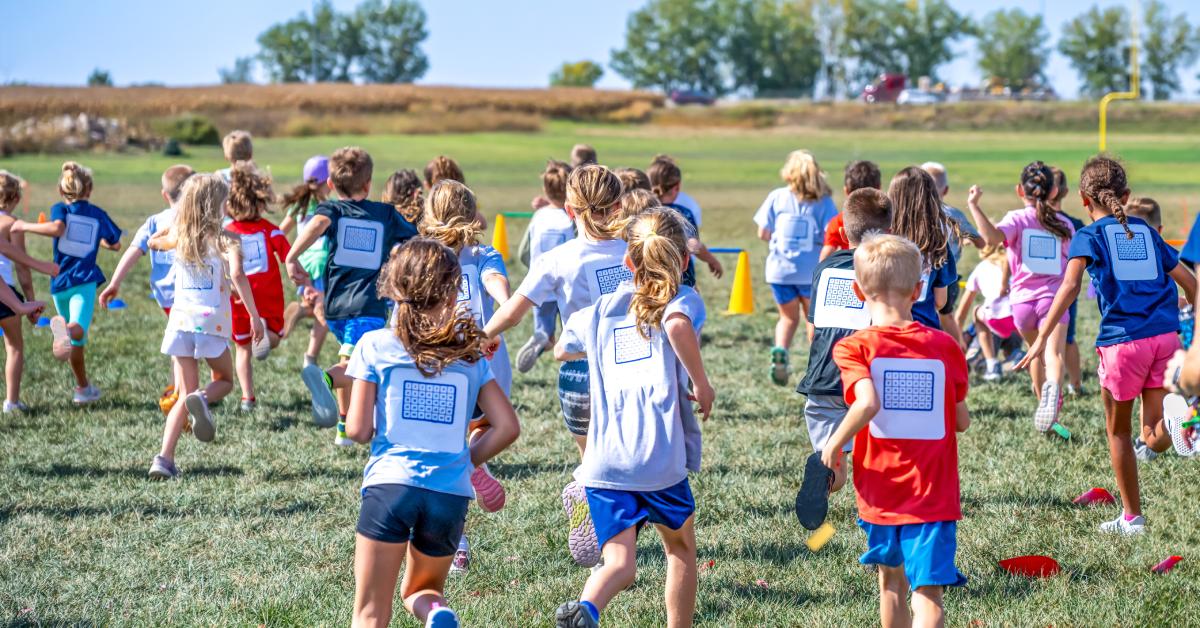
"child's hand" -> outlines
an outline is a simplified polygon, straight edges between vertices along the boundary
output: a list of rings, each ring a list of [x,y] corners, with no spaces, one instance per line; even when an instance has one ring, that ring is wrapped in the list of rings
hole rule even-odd
[[[308,288],[312,288],[312,281],[310,276],[303,268],[298,261],[286,261],[285,266],[289,277],[296,285]]]
[[[693,392],[688,395],[688,399],[699,404],[699,409],[705,422],[709,418],[715,398],[715,391],[711,385],[706,382],[703,386],[693,383]]]
[[[39,317],[44,310],[46,306],[45,302],[33,300],[34,301],[27,301],[19,305],[16,309],[17,314],[26,316],[31,323],[36,323]]]
[[[98,295],[98,300],[103,308],[107,309],[112,300],[119,294],[119,284],[115,283],[111,283]]]
[[[486,359],[492,359],[498,349],[501,339],[498,335],[497,337],[491,338],[486,338],[481,341],[480,349]]]
[[[50,261],[38,261],[37,265],[33,267],[33,269],[52,278],[57,277],[60,269],[58,265]]]
[[[708,267],[713,276],[718,279],[722,278],[724,272],[723,267],[719,260],[714,255],[708,263]]]
[[[24,232],[26,229],[27,222],[21,219],[17,219],[11,224],[10,229],[10,233],[17,233]]]
[[[825,450],[821,454],[822,463],[828,468],[835,471],[841,467],[843,453],[841,447],[833,448],[829,447],[827,443]]]
[[[973,185],[970,189],[968,195],[968,205],[978,205],[978,203],[983,194],[982,189],[977,185]]]
[[[252,344],[257,344],[261,342],[266,335],[266,329],[265,324],[261,317],[256,315],[251,321],[252,330]]]
[[[1014,370],[1023,370],[1029,367],[1033,361],[1040,358],[1045,352],[1047,341],[1043,335],[1039,334],[1035,341],[1031,344],[1026,354],[1020,362],[1014,366]]]

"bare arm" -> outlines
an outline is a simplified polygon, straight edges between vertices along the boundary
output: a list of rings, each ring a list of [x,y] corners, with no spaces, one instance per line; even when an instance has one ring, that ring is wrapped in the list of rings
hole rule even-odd
[[[827,442],[822,454],[822,461],[829,468],[835,470],[841,466],[842,451],[847,443],[876,416],[880,408],[880,402],[876,393],[872,379],[864,378],[857,381],[854,387],[855,400],[849,409],[841,424]]]
[[[358,443],[368,443],[374,436],[374,415],[377,387],[375,383],[364,380],[354,379],[352,385],[348,410],[345,421],[345,432],[350,439]]]
[[[479,391],[477,403],[483,411],[491,427],[472,440],[470,447],[472,465],[478,466],[488,461],[516,441],[521,431],[519,420],[509,400],[497,382],[493,380],[484,385]]]
[[[1197,281],[1195,275],[1180,262],[1169,274],[1182,289],[1183,289],[1188,302],[1194,305],[1196,300]]]
[[[65,223],[60,220],[41,223],[33,223],[19,220],[13,226],[13,230],[27,233],[31,233],[48,237],[61,237],[65,231]]]
[[[969,313],[974,305],[974,301],[978,293],[972,290],[967,290],[961,297],[955,312],[955,319],[961,329],[964,327]]]
[[[122,246],[120,242],[111,243],[102,237],[99,242],[100,247],[110,250],[115,251],[119,251]]]
[[[483,284],[488,293],[497,304],[503,304],[507,302],[511,296],[508,278],[504,275],[498,272],[489,273],[483,277]]]
[[[948,300],[948,288],[945,286],[934,288],[934,295],[935,309],[940,311],[944,307]]]
[[[717,278],[721,278],[724,273],[723,266],[717,257],[709,251],[706,245],[697,238],[689,238],[688,243],[689,251],[701,260],[705,262],[712,274]]]
[[[984,244],[991,246],[997,246],[1005,243],[1005,235],[994,226],[992,222],[983,212],[979,204],[979,200],[983,193],[980,186],[976,185],[971,187],[968,197],[968,205],[975,223],[981,234]]]
[[[826,258],[837,250],[833,245],[827,245],[829,244],[823,246],[820,252],[819,257],[819,261],[824,261]]]
[[[957,403],[956,406],[956,431],[960,433],[964,432],[970,427],[970,415],[968,407],[965,400]]]
[[[758,236],[760,240],[768,242],[771,240],[772,232],[771,230],[765,227],[758,227]]]
[[[560,339],[554,348],[554,356],[556,360],[563,362],[578,361],[586,358],[587,354],[584,352],[573,353],[566,350],[563,339]]]
[[[177,241],[172,228],[169,226],[158,231],[149,238],[147,245],[149,248],[160,251],[174,250]]]
[[[279,224],[278,227],[285,235],[290,233],[298,224],[294,217],[290,214],[287,214]]]
[[[506,300],[495,312],[484,329],[485,334],[490,338],[495,338],[507,330],[517,325],[535,304],[523,295],[517,294]]]
[[[9,225],[10,238],[0,238],[0,253],[16,264],[22,265],[53,277],[58,274],[58,266],[52,262],[39,260],[29,255],[25,248],[21,227],[23,221],[18,220]],[[20,240],[20,245],[15,243],[16,238]]]
[[[235,290],[249,314],[254,342],[259,342],[265,334],[265,329],[257,309],[247,276],[244,271],[240,248],[232,247],[226,252],[225,257],[229,267],[230,276]]]
[[[107,308],[109,304],[119,293],[120,287],[124,279],[144,253],[136,246],[130,246],[122,256],[107,285],[99,296],[99,300],[102,306]]]
[[[19,262],[13,261],[15,274],[19,284],[26,299],[35,300],[35,288],[29,266]],[[24,234],[20,232],[13,232],[11,228],[15,220],[8,219],[0,227],[0,239],[7,240],[14,246],[27,253],[25,245]]]
[[[285,265],[289,276],[297,285],[306,286],[311,286],[312,282],[311,278],[298,262],[299,257],[313,245],[326,231],[331,223],[328,217],[314,214],[291,247],[285,261]]]
[[[1082,276],[1086,268],[1087,258],[1075,257],[1068,261],[1063,282],[1057,292],[1048,313],[1036,339],[1030,346],[1026,356],[1017,364],[1016,368],[1023,369],[1044,353],[1048,338],[1070,306],[1078,297],[1082,284]]]
[[[689,397],[698,403],[704,419],[708,420],[715,398],[715,391],[708,380],[701,355],[699,343],[691,319],[680,313],[674,313],[663,324],[666,335],[677,357],[683,365],[693,384],[693,394]]]

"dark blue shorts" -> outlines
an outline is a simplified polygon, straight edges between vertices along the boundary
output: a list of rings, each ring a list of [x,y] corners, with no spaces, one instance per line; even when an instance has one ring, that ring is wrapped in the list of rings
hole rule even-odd
[[[1069,320],[1067,329],[1066,344],[1076,344],[1077,305],[1079,304],[1077,300],[1070,305],[1068,312],[1069,316]]]
[[[868,550],[859,558],[863,565],[882,565],[890,567],[904,567],[906,577],[912,590],[924,586],[964,586],[968,580],[956,567],[954,562],[957,546],[955,521],[934,522],[900,525],[885,525],[868,523],[859,518],[858,524],[867,534]]]
[[[350,356],[356,344],[366,333],[386,327],[387,323],[385,319],[376,317],[355,317],[355,318],[336,320],[327,320],[327,325],[330,332],[341,344],[339,351],[339,356]]]
[[[396,543],[411,542],[414,549],[428,556],[439,557],[452,555],[456,551],[464,526],[470,498],[399,484],[371,485],[363,489],[361,508],[356,530],[365,537],[379,542]]]
[[[810,285],[774,284],[770,284],[773,296],[777,304],[782,305],[801,297],[806,298],[811,298],[812,286]]]
[[[687,478],[666,489],[648,492],[585,488],[589,508],[594,525],[599,547],[603,548],[606,543],[621,532],[635,526],[639,527],[648,522],[665,526],[677,531],[695,511],[695,502]]]

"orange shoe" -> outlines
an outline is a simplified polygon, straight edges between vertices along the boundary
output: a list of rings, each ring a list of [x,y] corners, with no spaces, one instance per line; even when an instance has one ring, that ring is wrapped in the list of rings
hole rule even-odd
[[[173,385],[165,388],[163,393],[158,402],[159,408],[164,417],[168,415],[178,400],[178,396]]]

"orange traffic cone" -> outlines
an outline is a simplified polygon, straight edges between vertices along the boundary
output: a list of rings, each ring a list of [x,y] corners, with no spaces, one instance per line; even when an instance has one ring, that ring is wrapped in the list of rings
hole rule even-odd
[[[46,212],[40,212],[37,221],[39,224],[48,222],[47,221],[47,217],[45,213]]]
[[[505,218],[503,214],[497,214],[494,220],[492,246],[502,257],[505,261],[509,261],[511,258],[507,234]]]
[[[752,314],[754,310],[753,295],[750,272],[749,257],[747,251],[741,251],[738,256],[738,260],[734,276],[733,284],[727,314]]]

